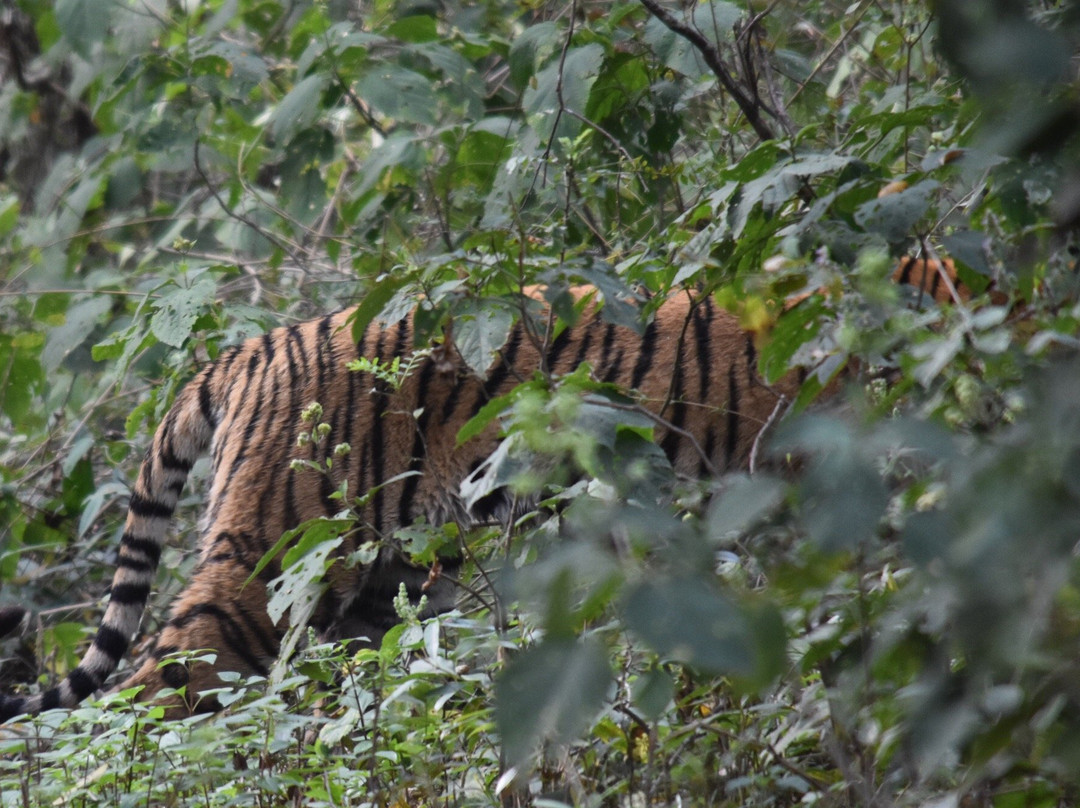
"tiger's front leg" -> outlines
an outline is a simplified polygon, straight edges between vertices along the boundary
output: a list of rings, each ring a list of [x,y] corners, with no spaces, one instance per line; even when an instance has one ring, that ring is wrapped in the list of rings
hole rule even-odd
[[[219,707],[215,699],[200,696],[201,692],[221,686],[217,671],[234,671],[244,675],[266,675],[277,657],[285,626],[275,627],[267,612],[266,582],[258,576],[247,583],[252,570],[249,560],[230,554],[208,555],[196,570],[189,584],[172,608],[171,616],[145,662],[120,688],[125,689],[142,684],[139,701],[156,701],[160,691],[165,688],[184,689],[183,695],[162,697],[169,717],[176,718],[195,712],[213,711]],[[177,653],[207,651],[217,655],[213,664],[203,661],[167,661],[166,657]]]

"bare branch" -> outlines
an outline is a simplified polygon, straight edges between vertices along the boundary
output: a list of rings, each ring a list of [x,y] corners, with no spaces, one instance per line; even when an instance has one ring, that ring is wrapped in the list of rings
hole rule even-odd
[[[762,117],[760,105],[745,93],[735,80],[724,63],[717,48],[702,34],[693,27],[678,19],[654,0],[640,0],[647,10],[670,30],[689,41],[700,53],[722,86],[732,97],[755,131],[762,140],[775,140],[775,134],[772,129]]]

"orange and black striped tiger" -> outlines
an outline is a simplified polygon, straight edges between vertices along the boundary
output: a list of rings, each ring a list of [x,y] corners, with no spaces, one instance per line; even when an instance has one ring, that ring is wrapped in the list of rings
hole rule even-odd
[[[279,571],[273,562],[245,586],[257,564],[286,531],[307,520],[336,514],[342,506],[330,496],[345,479],[350,493],[373,491],[362,517],[372,534],[347,537],[341,554],[423,517],[433,524],[477,519],[463,504],[459,485],[499,445],[496,425],[458,447],[458,428],[492,398],[503,394],[541,367],[540,345],[518,321],[485,379],[467,372],[451,350],[424,358],[395,390],[367,373],[347,370],[346,362],[361,356],[388,362],[407,353],[413,344],[412,317],[385,328],[374,322],[355,343],[347,311],[275,330],[226,350],[185,386],[156,431],[132,491],[107,609],[87,654],[58,686],[34,696],[0,695],[0,720],[58,707],[72,707],[102,687],[125,655],[149,596],[169,522],[193,462],[209,451],[213,463],[197,567],[143,665],[122,684],[126,688],[142,685],[141,699],[152,699],[162,688],[186,686],[188,704],[172,703],[174,713],[215,706],[195,701],[198,693],[219,684],[218,670],[265,674],[277,654],[286,626],[274,624],[267,612],[267,584]],[[758,377],[753,339],[707,296],[694,306],[684,292],[663,303],[641,336],[608,322],[594,309],[546,345],[545,367],[562,375],[589,361],[597,378],[638,392],[643,405],[664,416],[655,436],[677,472],[695,476],[744,466],[759,433],[782,399],[798,391],[797,373],[769,387]],[[327,590],[311,622],[322,630],[346,627],[354,635],[377,637],[397,620],[391,603],[402,582],[415,600],[430,581],[428,571],[407,565],[388,544],[373,564],[360,568],[332,565]],[[352,451],[335,459],[331,476],[291,472],[299,433],[311,430],[300,415],[311,402],[320,402],[330,433],[326,446],[348,443]],[[216,663],[159,664],[167,654],[198,649],[216,650]],[[451,586],[444,576],[426,591],[432,611],[447,607]],[[308,444],[312,459],[324,449]]]

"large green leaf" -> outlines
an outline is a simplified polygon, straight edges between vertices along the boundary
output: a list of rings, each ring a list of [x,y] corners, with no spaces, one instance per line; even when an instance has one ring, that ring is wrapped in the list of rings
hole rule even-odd
[[[489,302],[467,300],[454,307],[453,334],[455,346],[468,367],[482,378],[497,356],[497,352],[503,347],[514,323],[514,314],[508,306],[502,306]]]
[[[497,681],[495,717],[508,760],[517,765],[523,763],[542,742],[564,743],[572,740],[587,728],[600,709],[612,682],[612,676],[603,647],[595,640],[550,639],[518,654]]]
[[[624,596],[623,614],[628,626],[655,650],[666,657],[689,664],[698,670],[735,676],[747,681],[763,684],[776,675],[782,665],[784,641],[780,618],[772,608],[748,609],[723,594],[701,576],[649,579],[630,589]]]
[[[570,114],[567,109],[584,116],[590,91],[598,75],[604,58],[604,50],[601,45],[595,43],[569,49],[563,60],[553,61],[536,75],[534,84],[530,83],[522,98],[522,106],[528,117],[530,125],[545,142],[553,142],[561,138],[574,136],[583,125],[579,119]]]
[[[56,0],[56,19],[64,36],[84,59],[92,58],[94,47],[104,39],[109,27],[111,3],[100,3],[99,0]]]
[[[328,84],[328,79],[325,75],[317,73],[305,78],[296,84],[285,96],[270,117],[269,132],[279,142],[287,142],[300,130],[312,124],[319,116],[322,105],[322,95]]]
[[[430,79],[420,73],[392,64],[378,64],[361,78],[356,87],[359,96],[385,116],[400,122],[429,125],[436,123],[437,97]]]
[[[151,331],[158,340],[174,347],[180,347],[188,337],[195,322],[207,304],[213,300],[218,288],[211,278],[201,278],[192,287],[178,288],[162,296],[154,305],[156,310],[150,322]]]

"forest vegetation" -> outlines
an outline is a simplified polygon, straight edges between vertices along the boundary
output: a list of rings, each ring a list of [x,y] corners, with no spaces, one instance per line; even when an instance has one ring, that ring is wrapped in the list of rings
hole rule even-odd
[[[588,373],[538,374],[488,412],[517,441],[575,468],[573,479],[531,480],[542,497],[534,513],[508,526],[411,525],[395,536],[421,565],[447,545],[464,548],[472,594],[454,611],[423,621],[407,605],[379,648],[354,649],[299,632],[267,678],[228,680],[219,713],[171,721],[127,691],[0,727],[0,805],[221,806],[1066,806],[1080,801],[1080,282],[1075,231],[1080,221],[1080,11],[1054,0],[570,0],[114,0],[13,0],[0,11],[0,606],[25,606],[33,617],[1,645],[0,686],[40,688],[76,665],[102,613],[131,484],[154,428],[195,369],[241,339],[359,302],[356,328],[417,310],[423,350],[448,325],[465,362],[482,374],[507,339],[523,287],[595,286],[611,321],[642,330],[662,299],[681,293],[712,297],[752,335],[760,377],[770,382],[801,366],[807,381],[771,424],[751,467],[696,481],[657,474],[621,489],[604,459],[655,460],[650,424],[629,408],[581,408],[601,388]],[[184,495],[140,637],[152,638],[193,568],[206,465],[199,465]],[[319,589],[326,553],[351,516],[345,497],[341,517],[303,526],[278,583],[282,611]],[[955,267],[958,292],[944,304],[890,279],[900,260]],[[556,306],[553,328],[571,327],[576,311]],[[382,371],[390,381],[410,372],[409,356]],[[497,458],[487,485],[514,471]]]

